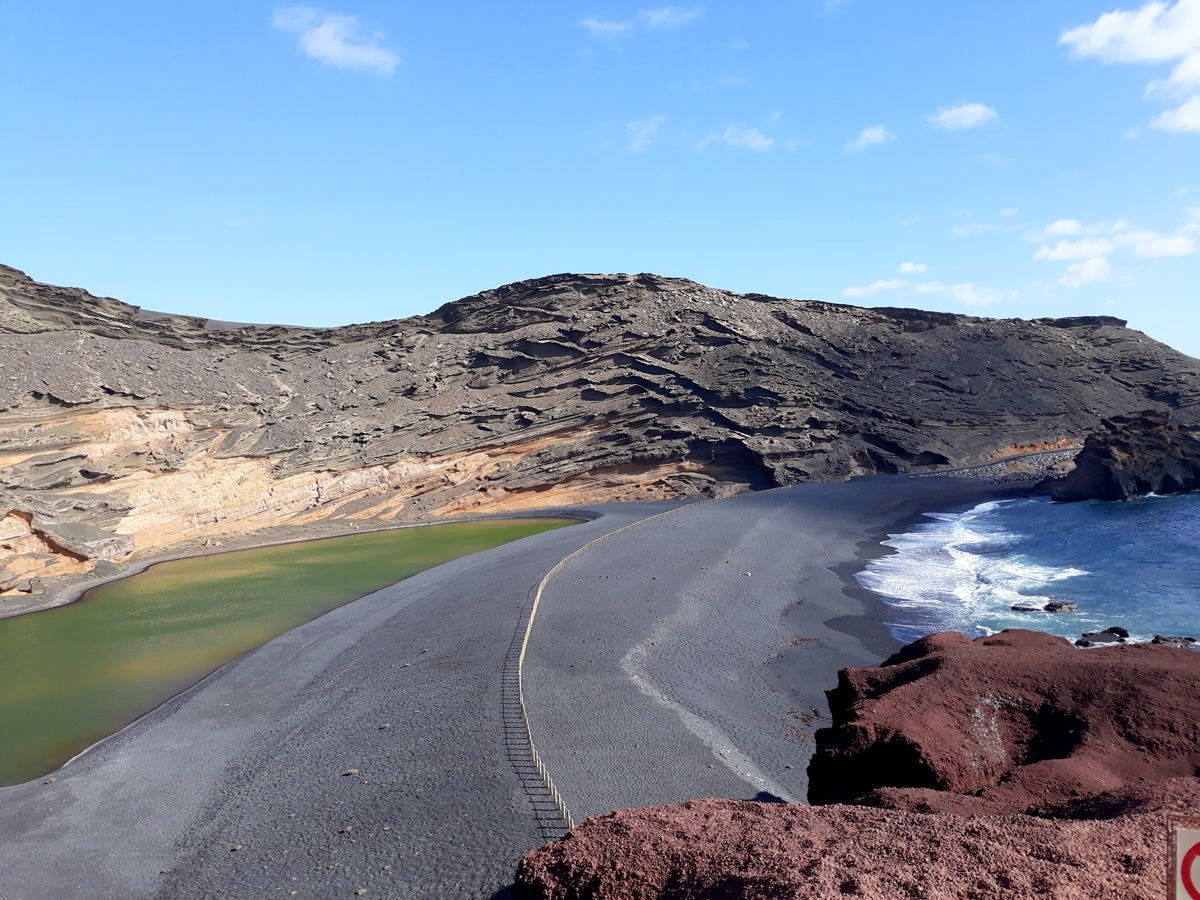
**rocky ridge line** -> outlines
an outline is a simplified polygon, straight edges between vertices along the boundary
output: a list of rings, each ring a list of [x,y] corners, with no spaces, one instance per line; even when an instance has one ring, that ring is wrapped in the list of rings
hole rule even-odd
[[[1195,420],[1200,398],[1200,363],[1106,317],[1031,321],[982,319],[913,310],[873,309],[727,292],[656,275],[557,275],[514,284],[451,303],[426,316],[330,329],[248,326],[153,313],[84,291],[41,284],[14,269],[0,266],[0,594],[42,587],[45,577],[84,575],[105,557],[117,563],[166,547],[268,528],[403,521],[587,502],[726,493],[775,485],[979,462],[1011,448],[1077,440],[1113,411],[1158,407]],[[59,539],[65,530],[89,537],[70,548]]]

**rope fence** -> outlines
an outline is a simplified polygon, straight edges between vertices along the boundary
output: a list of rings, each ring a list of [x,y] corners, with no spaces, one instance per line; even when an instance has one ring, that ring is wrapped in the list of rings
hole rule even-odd
[[[701,506],[749,496],[757,496],[787,490],[795,485],[783,485],[750,494],[739,494],[687,503],[630,523],[586,543],[564,558],[544,574],[532,592],[527,610],[518,622],[519,644],[514,635],[514,645],[510,649],[510,659],[506,661],[506,676],[511,681],[515,696],[505,707],[506,718],[518,717],[524,746],[529,758],[525,763],[536,776],[547,805],[568,832],[575,828],[575,819],[558,789],[538,749],[533,734],[524,693],[524,665],[536,617],[546,590],[553,579],[571,563],[601,544],[618,538],[634,529]],[[980,469],[1015,460],[1043,456],[1070,451],[1077,448],[1061,448],[1051,451],[1040,451],[968,466],[928,473],[925,477],[950,476],[958,472]],[[545,831],[553,831],[540,813],[539,802],[531,785],[526,784],[526,790]],[[522,765],[510,752],[510,757],[521,776]]]

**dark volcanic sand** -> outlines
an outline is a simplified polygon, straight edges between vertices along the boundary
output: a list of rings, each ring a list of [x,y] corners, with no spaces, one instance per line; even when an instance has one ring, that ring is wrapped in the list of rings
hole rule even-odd
[[[563,556],[592,538],[666,506],[602,507],[603,518],[455,561],[350,604],[250,653],[62,769],[53,784],[33,783],[0,790],[0,895],[6,900],[164,897],[329,896],[441,897],[488,896],[508,883],[521,855],[544,841],[505,754],[500,713],[501,669],[521,606],[541,575]],[[567,801],[583,812],[710,795],[753,796],[758,775],[739,772],[745,760],[791,794],[802,796],[813,721],[804,721],[803,706],[817,706],[840,666],[874,664],[896,646],[881,624],[879,602],[840,575],[886,529],[919,512],[977,503],[994,488],[967,482],[889,478],[791,489],[698,506],[596,547],[550,584],[526,665],[534,729]],[[799,710],[794,729],[747,740],[758,723],[774,722],[780,710]],[[622,661],[641,645],[639,663],[659,696],[633,685]],[[722,611],[707,633],[689,620],[714,605]],[[712,727],[730,737],[735,757],[704,729]]]
[[[828,723],[825,695],[841,667],[873,665],[899,648],[884,624],[885,606],[850,577],[865,554],[880,552],[879,540],[927,511],[971,506],[989,497],[1012,495],[991,485],[950,479],[875,478],[834,485],[807,485],[688,508],[593,550],[557,578],[539,619],[534,649],[526,670],[526,690],[540,749],[576,819],[617,809],[710,796],[749,798],[762,791],[799,801],[807,795],[806,769],[816,728]]]

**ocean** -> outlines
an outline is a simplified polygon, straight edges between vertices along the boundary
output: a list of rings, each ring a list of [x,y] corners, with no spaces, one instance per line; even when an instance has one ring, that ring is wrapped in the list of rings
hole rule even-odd
[[[897,639],[906,642],[935,631],[954,630],[975,637],[1011,627],[1031,628],[1075,639],[1083,632],[1119,625],[1129,630],[1131,639],[1148,640],[1157,634],[1200,637],[1200,493],[1164,497],[1150,496],[1127,502],[1054,503],[1039,497],[984,503],[959,514],[934,513],[907,533],[892,535],[884,543],[896,552],[871,561],[857,577],[863,586],[883,596],[889,608],[888,625]],[[1078,603],[1077,613],[1014,612],[1013,605],[1040,606],[1054,599]]]

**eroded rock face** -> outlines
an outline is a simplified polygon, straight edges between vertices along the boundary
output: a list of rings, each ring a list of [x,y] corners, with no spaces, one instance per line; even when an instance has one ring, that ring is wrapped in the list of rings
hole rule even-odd
[[[41,285],[14,269],[0,267],[0,536],[0,589],[3,594],[29,578],[85,570],[95,562],[88,549],[120,545],[89,539],[81,559],[54,543],[53,529],[84,525],[130,541],[134,552],[276,525],[368,519],[382,521],[608,500],[655,499],[976,462],[1013,447],[1057,446],[1088,432],[1111,410],[1154,407],[1200,410],[1200,364],[1108,318],[1008,321],[739,295],[653,275],[559,275],[516,284],[451,303],[424,317],[325,330],[219,323],[149,312],[80,290]]]
[[[1134,792],[1094,808],[1088,820],[1054,821],[1025,816],[975,818],[848,806],[811,807],[711,799],[670,806],[622,811],[588,820],[567,837],[525,855],[516,874],[516,896],[522,900],[695,900],[718,897],[733,900],[858,897],[864,900],[1051,897],[1069,900],[1120,898],[1160,900],[1169,850],[1163,811],[1200,811],[1200,779],[1193,778]]]
[[[830,697],[834,726],[819,732],[810,781],[810,806],[714,799],[614,813],[589,819],[569,835],[525,856],[516,874],[516,896],[528,900],[633,900],[643,898],[827,898],[847,895],[875,900],[1050,896],[1058,898],[1160,898],[1169,849],[1165,813],[1200,815],[1200,701],[1194,689],[1200,670],[1200,653],[1166,646],[1122,646],[1084,652],[1051,635],[1015,630],[972,641],[956,634],[937,634],[909,645],[877,668],[844,670]]]
[[[1183,429],[1165,411],[1154,410],[1135,414],[1104,419],[1101,430],[1089,436],[1071,471],[1062,478],[1049,482],[1048,487],[1053,498],[1060,501],[1103,500],[1127,500],[1150,493],[1167,494],[1200,490],[1200,437]]]
[[[1064,639],[1033,631],[1011,630],[972,641],[956,633],[940,633],[912,643],[875,668],[842,670],[837,687],[828,692],[833,725],[816,733],[816,752],[809,767],[811,803],[849,802],[967,812],[1017,813],[1078,802],[1083,798],[1132,785],[1200,774],[1200,696],[1193,688],[1200,678],[1200,653],[1168,646],[1126,645],[1078,652]]]

